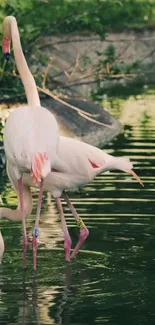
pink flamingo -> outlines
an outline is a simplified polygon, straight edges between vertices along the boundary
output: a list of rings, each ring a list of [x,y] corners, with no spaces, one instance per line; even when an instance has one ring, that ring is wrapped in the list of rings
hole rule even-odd
[[[1,230],[0,233],[0,265],[2,263],[2,259],[4,252],[4,242],[3,237],[1,233]]]
[[[98,175],[106,171],[116,169],[127,172],[136,178],[139,183],[142,184],[140,178],[136,175],[132,169],[132,164],[127,158],[115,157],[110,155],[95,147],[74,139],[61,136],[59,145],[58,154],[59,159],[63,161],[66,166],[66,170],[62,172],[58,170],[54,169],[48,174],[44,181],[43,190],[51,193],[56,202],[61,219],[62,227],[64,234],[64,242],[65,256],[67,261],[75,257],[87,237],[89,232],[83,221],[78,214],[69,199],[66,190],[74,190],[90,182]],[[61,197],[64,198],[73,215],[80,230],[79,240],[70,257],[71,244],[72,243],[67,226],[64,215],[61,202]],[[23,177],[24,211],[27,216],[31,213],[32,207],[32,202],[31,187],[35,186],[29,173],[24,173]],[[5,208],[0,208],[0,218],[3,216],[11,220],[21,220],[20,212],[20,208],[19,204],[16,210]],[[11,165],[7,162],[7,172],[10,180],[18,196],[18,185],[16,176]]]
[[[29,70],[24,56],[22,50],[16,19],[11,16],[7,16],[3,22],[3,34],[2,49],[7,58],[10,52],[10,43],[12,39],[13,48],[16,64],[22,80],[28,101],[28,105],[18,108],[9,115],[4,130],[4,148],[8,162],[10,163],[18,181],[18,189],[19,197],[23,228],[23,238],[24,250],[26,253],[26,248],[28,244],[27,238],[24,207],[23,202],[23,193],[22,176],[24,171],[30,171],[33,182],[39,184],[40,188],[35,225],[33,235],[33,248],[34,268],[36,268],[37,242],[41,204],[42,200],[43,182],[44,179],[51,170],[54,162],[55,164],[59,137],[58,126],[55,118],[51,113],[40,105],[40,101],[35,82],[33,77]]]
[[[73,139],[65,137],[60,137],[60,140],[58,150],[58,156],[55,162],[52,166],[51,171],[44,180],[42,186],[42,190],[51,192],[56,201],[60,215],[64,234],[64,244],[66,260],[70,260],[71,239],[68,230],[64,216],[61,201],[61,196],[63,196],[72,212],[80,229],[80,233],[79,240],[71,255],[71,259],[75,257],[83,243],[87,237],[89,232],[84,223],[77,213],[70,201],[65,191],[66,190],[70,190],[84,185],[91,181],[99,174],[108,170],[119,169],[128,172],[138,180],[142,185],[142,182],[132,169],[132,163],[127,159],[118,157],[114,157],[93,146],[91,146],[83,142]],[[0,208],[0,217],[4,216],[9,219],[14,220],[21,220],[20,207],[20,193],[18,176],[15,168],[11,168],[15,163],[8,159],[7,168],[8,175],[15,189],[19,199],[19,204],[16,210],[5,208]],[[23,211],[24,217],[31,213],[32,207],[32,199],[30,187],[35,186],[29,173],[22,174],[23,186]],[[28,98],[31,90],[31,102],[35,103],[35,99],[39,100],[39,98],[36,86],[33,78],[33,87],[29,90],[29,86],[33,77],[32,76],[25,61],[25,72],[22,76],[23,84],[28,85],[26,94]],[[61,169],[60,161],[63,161],[63,169]],[[12,19],[14,17],[6,17]],[[4,52],[7,52],[5,47]],[[31,125],[30,132],[33,125]]]

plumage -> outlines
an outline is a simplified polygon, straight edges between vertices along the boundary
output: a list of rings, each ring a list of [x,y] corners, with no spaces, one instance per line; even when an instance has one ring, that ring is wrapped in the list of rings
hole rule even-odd
[[[63,161],[65,169],[62,173],[57,167],[57,162],[49,175],[45,178],[43,189],[51,192],[54,198],[61,196],[62,192],[65,190],[75,190],[80,187],[83,186],[91,181],[98,175],[104,172],[116,169],[128,172],[134,167],[129,158],[115,157],[106,153],[105,151],[76,139],[60,136],[59,146],[58,151],[58,155],[59,159]],[[24,174],[23,179],[24,183],[32,187],[32,182],[30,177],[28,174]],[[99,167],[92,167],[97,166]]]
[[[4,146],[7,158],[14,167],[17,174],[17,178],[20,178],[21,174],[25,170],[31,170],[33,158],[36,154],[41,152],[46,153],[49,159],[50,163],[42,175],[43,179],[50,171],[56,160],[56,153],[58,145],[58,127],[52,114],[47,110],[41,107],[35,107],[23,106],[15,109],[9,116],[5,125],[4,130]]]
[[[0,265],[2,262],[2,260],[4,252],[5,247],[4,246],[4,242],[3,237],[1,231],[0,232]]]
[[[43,190],[51,193],[57,202],[65,237],[64,245],[66,254],[66,259],[70,261],[70,256],[71,240],[64,217],[62,208],[60,204],[60,197],[63,196],[72,212],[75,219],[80,230],[80,235],[79,240],[71,255],[71,258],[74,258],[83,243],[89,234],[88,230],[71,203],[66,193],[66,190],[74,190],[92,181],[96,176],[106,171],[116,169],[129,172],[142,184],[141,180],[139,178],[131,169],[133,166],[128,158],[114,157],[95,147],[75,139],[61,136],[58,152],[58,156],[61,161],[62,158],[65,168],[62,173],[60,170],[54,169],[48,174],[44,181]],[[34,183],[33,183],[29,173],[24,173],[23,178],[25,200],[25,211],[27,216],[32,208],[31,189],[29,188],[34,187]],[[9,178],[17,193],[17,181],[16,176],[8,162],[7,167],[7,171]],[[9,219],[15,220],[15,215],[17,212],[17,221],[19,217],[18,211],[19,207],[18,205],[16,212],[12,213],[10,209]],[[0,216],[5,213],[4,208],[2,213],[0,208]],[[8,215],[8,208],[7,210],[7,217]]]
[[[33,238],[34,268],[36,268],[36,259],[37,241],[41,204],[42,199],[43,179],[47,176],[56,160],[56,152],[58,147],[59,135],[58,125],[54,116],[47,110],[40,105],[40,101],[36,86],[35,81],[27,65],[21,46],[17,23],[15,17],[9,16],[3,20],[3,38],[2,47],[4,54],[9,55],[11,39],[13,44],[13,48],[16,64],[22,80],[26,94],[28,103],[27,105],[16,109],[9,115],[4,128],[4,148],[8,162],[10,163],[18,182],[18,189],[23,227],[25,252],[28,244],[27,237],[24,211],[23,208],[23,192],[22,177],[24,171],[28,171],[31,175],[33,183],[39,183],[40,189]]]

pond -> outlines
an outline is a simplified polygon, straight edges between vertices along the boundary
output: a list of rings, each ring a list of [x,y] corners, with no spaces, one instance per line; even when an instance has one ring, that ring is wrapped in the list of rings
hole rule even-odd
[[[124,324],[153,325],[155,317],[155,213],[155,184],[155,95],[150,93],[125,100],[116,98],[107,102],[108,109],[120,119],[124,126],[122,134],[112,143],[105,148],[107,152],[115,155],[128,156],[135,164],[135,170],[144,182],[144,189],[127,175],[120,172],[114,172],[99,176],[91,183],[76,193],[71,193],[70,198],[89,229],[90,234],[82,249],[75,260],[70,263],[65,262],[63,248],[63,236],[60,221],[55,204],[50,195],[45,193],[43,202],[38,253],[38,268],[36,273],[32,268],[32,250],[30,245],[28,252],[28,269],[22,270],[22,252],[21,248],[22,234],[21,223],[10,222],[6,220],[1,221],[1,229],[5,243],[5,250],[3,263],[0,267],[0,323],[9,325],[18,324],[29,325],[34,324],[39,325],[54,324],[71,325],[104,324],[115,325]],[[0,185],[1,195],[1,205],[16,207],[17,199],[6,176],[5,171],[1,169]],[[66,218],[74,246],[78,238],[78,232],[70,212],[64,204]],[[29,238],[31,240],[36,207],[37,193],[33,190],[34,204],[33,212],[27,223]]]

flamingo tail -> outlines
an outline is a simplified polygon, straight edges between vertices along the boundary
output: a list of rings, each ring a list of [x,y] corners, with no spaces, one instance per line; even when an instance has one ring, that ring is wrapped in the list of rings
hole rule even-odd
[[[44,153],[38,152],[34,154],[32,158],[31,171],[31,176],[34,183],[40,183],[42,179],[43,179],[49,174],[51,170],[51,166],[50,161],[46,153]]]

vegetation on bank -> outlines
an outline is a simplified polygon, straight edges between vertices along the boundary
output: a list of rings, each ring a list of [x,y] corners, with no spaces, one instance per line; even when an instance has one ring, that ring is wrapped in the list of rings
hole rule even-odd
[[[0,0],[0,17],[1,21],[6,15],[15,15],[19,23],[22,38],[25,42],[34,40],[41,35],[50,33],[54,34],[89,31],[104,37],[105,31],[128,28],[155,27],[155,4],[154,0],[77,0],[7,0],[9,1]]]
[[[0,0],[0,25],[6,15],[14,15],[18,22],[23,47],[27,60],[34,54],[35,46],[44,35],[58,35],[74,33],[92,33],[98,35],[104,40],[109,30],[122,30],[128,28],[133,28],[140,29],[146,27],[155,28],[155,0],[64,0],[12,0],[6,1]],[[95,100],[101,96],[102,90],[102,82],[109,79],[111,74],[117,75],[122,74],[136,73],[143,68],[138,60],[129,65],[122,62],[118,62],[114,46],[110,46],[105,53],[96,53],[99,57],[99,63],[94,72],[94,78],[96,81],[96,89],[92,96]],[[0,57],[1,66],[0,69],[0,98],[6,99],[10,97],[16,97],[16,99],[23,94],[23,89],[20,80],[13,73],[15,68],[13,59],[7,67],[7,69],[1,52]],[[37,83],[41,85],[43,80],[43,76],[36,74]],[[33,65],[38,65],[38,57],[33,55]],[[47,64],[46,56],[43,60],[43,66]]]

